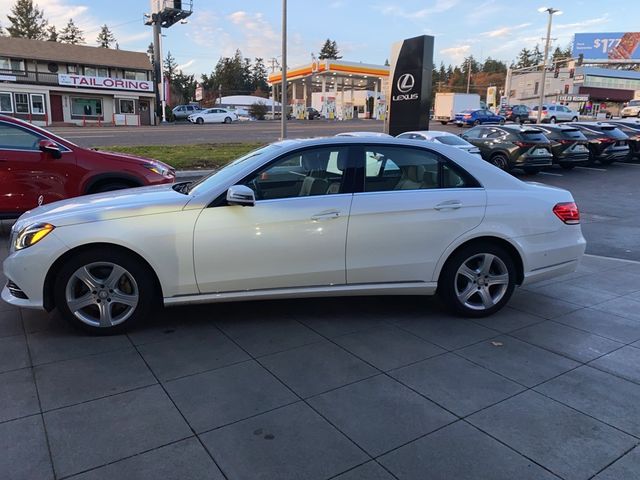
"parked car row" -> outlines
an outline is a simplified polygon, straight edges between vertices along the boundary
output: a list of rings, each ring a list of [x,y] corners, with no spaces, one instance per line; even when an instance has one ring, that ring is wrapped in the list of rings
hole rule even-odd
[[[559,124],[531,125],[477,124],[457,137],[451,133],[435,131],[419,131],[400,133],[399,138],[423,140],[455,146],[482,158],[505,171],[509,171],[514,168],[520,168],[531,175],[537,173],[543,168],[556,164],[567,170],[579,166],[591,165],[597,162],[606,165],[614,162],[640,158],[640,121],[616,120],[608,122],[574,122]]]

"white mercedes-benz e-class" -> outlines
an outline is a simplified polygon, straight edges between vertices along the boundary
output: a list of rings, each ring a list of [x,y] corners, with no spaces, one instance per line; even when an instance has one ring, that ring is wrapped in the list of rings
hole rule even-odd
[[[512,295],[514,286],[574,271],[585,249],[577,208],[569,191],[523,182],[457,148],[425,142],[379,137],[337,137],[320,139],[284,141],[259,148],[198,182],[124,190],[61,201],[26,212],[12,228],[10,252],[3,265],[8,281],[1,298],[18,307],[59,310],[69,322],[96,333],[119,332],[149,314],[154,306],[256,299],[346,295],[430,295],[437,292],[453,311],[468,316],[485,316],[500,310]]]

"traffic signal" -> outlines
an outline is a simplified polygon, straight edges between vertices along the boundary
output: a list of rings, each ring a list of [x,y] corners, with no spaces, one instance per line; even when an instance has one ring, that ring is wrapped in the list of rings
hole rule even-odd
[[[577,66],[581,66],[583,64],[584,58],[584,54],[579,54],[577,62]]]

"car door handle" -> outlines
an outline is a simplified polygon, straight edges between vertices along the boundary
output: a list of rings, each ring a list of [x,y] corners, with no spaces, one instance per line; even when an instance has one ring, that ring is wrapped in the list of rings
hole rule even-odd
[[[452,201],[447,201],[437,204],[434,208],[435,210],[452,209],[458,209],[462,207],[462,202],[458,200],[450,200]]]
[[[340,215],[340,211],[334,210],[330,210],[332,211],[327,211],[318,213],[312,216],[311,219],[313,221],[327,220],[334,219],[338,218]]]

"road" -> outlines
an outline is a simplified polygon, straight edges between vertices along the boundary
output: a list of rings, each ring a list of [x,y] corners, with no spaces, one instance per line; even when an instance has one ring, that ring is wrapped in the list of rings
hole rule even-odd
[[[49,128],[51,131],[81,146],[90,147],[116,145],[172,145],[206,143],[270,142],[278,140],[280,136],[280,123],[276,121],[259,121],[255,122],[241,122],[230,124],[218,124],[196,125],[184,122],[150,127],[64,127]],[[308,121],[299,121],[293,120],[288,122],[288,137],[293,138],[300,138],[322,136],[332,136],[340,132],[355,131],[383,132],[383,122],[374,120],[357,120],[341,122],[320,120]]]

